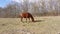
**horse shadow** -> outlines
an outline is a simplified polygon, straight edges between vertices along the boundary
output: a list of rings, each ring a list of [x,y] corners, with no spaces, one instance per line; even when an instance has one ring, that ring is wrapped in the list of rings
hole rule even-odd
[[[38,22],[44,22],[46,20],[36,20],[32,21],[21,21],[24,23],[35,22],[33,23]]]
[[[46,20],[44,20],[36,20],[33,22],[42,22]]]

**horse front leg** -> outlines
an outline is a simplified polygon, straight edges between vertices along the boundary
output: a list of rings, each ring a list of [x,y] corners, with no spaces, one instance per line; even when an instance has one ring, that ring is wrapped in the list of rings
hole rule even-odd
[[[27,23],[27,19],[26,17],[26,21]]]
[[[23,20],[22,16],[21,18],[21,22]]]

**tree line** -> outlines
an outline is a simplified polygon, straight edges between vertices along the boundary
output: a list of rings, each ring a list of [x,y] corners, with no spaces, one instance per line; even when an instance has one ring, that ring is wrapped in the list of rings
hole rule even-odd
[[[29,2],[29,0],[24,0],[24,2],[18,3],[16,2],[12,3],[12,2],[7,4],[5,8],[4,6],[4,8],[0,7],[0,17],[6,17],[4,18],[9,17],[14,17],[12,18],[17,17],[18,17],[21,12],[28,12],[32,14],[34,16],[59,16],[60,14],[60,1],[58,0],[48,0],[50,1],[44,0],[34,0],[34,2]]]

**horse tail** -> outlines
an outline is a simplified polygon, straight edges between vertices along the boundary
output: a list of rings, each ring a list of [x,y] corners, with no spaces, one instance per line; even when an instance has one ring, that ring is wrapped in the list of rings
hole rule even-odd
[[[30,16],[32,20],[33,22],[34,20],[34,19],[32,15],[30,14],[32,16]]]

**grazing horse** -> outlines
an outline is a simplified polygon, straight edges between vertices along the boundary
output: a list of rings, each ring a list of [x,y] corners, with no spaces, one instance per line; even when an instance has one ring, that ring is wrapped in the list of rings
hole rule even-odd
[[[33,17],[30,13],[26,12],[23,12],[18,16],[21,17],[21,22],[23,18],[26,18],[26,22],[28,17],[30,21],[30,17],[31,19],[34,23],[34,18]]]

